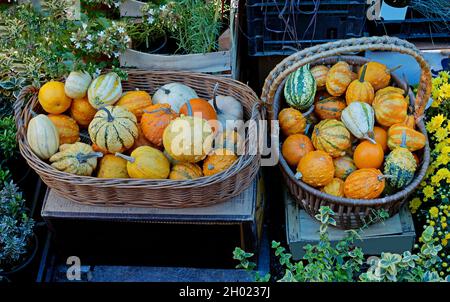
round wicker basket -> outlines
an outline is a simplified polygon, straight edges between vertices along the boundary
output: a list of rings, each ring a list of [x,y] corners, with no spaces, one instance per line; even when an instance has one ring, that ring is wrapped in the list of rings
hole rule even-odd
[[[356,56],[348,56],[344,54],[370,50],[376,50],[395,51],[413,56],[419,64],[421,69],[421,78],[416,98],[410,91],[410,100],[415,115],[417,129],[427,137],[427,133],[423,121],[423,113],[431,91],[431,75],[428,65],[414,45],[400,39],[388,37],[373,37],[345,40],[320,45],[300,51],[283,60],[269,75],[266,79],[261,99],[268,105],[270,120],[276,120],[279,112],[285,105],[283,94],[284,83],[288,75],[298,68],[307,64],[316,65],[320,64],[327,65],[332,65],[339,61],[345,61],[355,68],[369,61],[365,58]],[[288,189],[298,203],[314,218],[321,206],[329,206],[335,213],[336,227],[344,229],[352,229],[360,227],[370,220],[370,216],[378,209],[384,209],[391,215],[395,214],[423,179],[426,173],[430,160],[430,150],[427,138],[426,147],[419,152],[420,161],[414,180],[402,190],[392,195],[381,198],[369,200],[352,199],[337,197],[324,193],[296,179],[293,172],[280,152],[280,167]],[[396,86],[406,89],[408,85],[393,74],[392,81]]]
[[[106,179],[91,177],[79,176],[59,171],[35,155],[31,149],[26,138],[27,126],[34,113],[39,113],[43,112],[37,97],[38,89],[29,85],[22,90],[15,105],[15,116],[18,130],[17,137],[21,154],[41,178],[46,185],[68,199],[84,204],[106,206],[133,206],[165,208],[203,207],[222,202],[239,194],[249,186],[259,170],[260,162],[260,155],[246,152],[227,170],[209,177],[203,177],[192,180],[180,180],[120,179]],[[152,94],[162,85],[172,82],[179,82],[187,85],[195,90],[200,97],[208,99],[212,96],[215,84],[219,83],[218,94],[233,96],[242,103],[244,110],[244,119],[258,122],[263,116],[261,103],[255,93],[247,86],[237,81],[220,77],[202,74],[182,72],[133,70],[128,70],[128,80],[122,82],[123,90],[128,91],[137,89],[144,90]],[[251,136],[247,133],[245,139],[245,146],[247,151],[256,145],[257,136]]]

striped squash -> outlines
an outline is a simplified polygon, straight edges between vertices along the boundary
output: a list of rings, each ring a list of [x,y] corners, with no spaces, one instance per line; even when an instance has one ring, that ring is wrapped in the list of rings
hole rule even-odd
[[[89,73],[80,71],[72,71],[66,79],[64,88],[65,90],[65,94],[69,97],[73,99],[77,99],[85,97],[89,86],[92,80],[92,78]]]
[[[400,189],[405,187],[412,182],[417,166],[416,160],[411,152],[407,149],[403,147],[399,147],[391,151],[387,157],[385,161],[384,168],[384,174],[386,177],[389,185],[395,188]]]
[[[349,106],[342,111],[341,120],[345,125],[348,130],[356,137],[360,139],[366,139],[374,143],[376,143],[373,137],[374,124],[375,124],[374,116],[374,112],[372,108],[369,104],[361,102],[352,102]]]
[[[76,121],[72,118],[66,115],[62,114],[49,114],[48,117],[56,127],[59,134],[60,145],[65,144],[71,144],[76,142],[80,140],[80,132],[79,127]]]
[[[27,137],[28,143],[35,154],[40,158],[44,160],[48,159],[54,154],[58,151],[59,143],[59,135],[57,130],[55,126],[47,116],[43,114],[40,114],[30,120],[27,129]]]
[[[340,120],[342,111],[346,108],[346,104],[343,98],[330,96],[331,97],[320,99],[316,102],[314,110],[317,115],[320,119],[335,119]]]
[[[145,108],[152,105],[152,100],[150,95],[146,92],[137,90],[138,91],[129,91],[124,93],[116,104],[116,106],[120,106],[124,107],[134,114],[139,122],[143,114]]]
[[[391,93],[398,93],[404,95],[405,95],[405,91],[402,89],[397,87],[390,86],[383,88],[377,91],[376,90],[375,97],[378,97],[384,94]]]
[[[108,73],[100,76],[93,80],[89,87],[88,92],[88,99],[90,103],[94,108],[98,109],[105,106],[112,105],[121,97],[122,93],[122,87],[120,78],[117,74],[113,72]]]
[[[392,92],[386,92],[378,95],[375,98],[372,105],[375,112],[376,119],[379,124],[383,126],[388,127],[394,124],[401,123],[405,120],[407,116],[408,104],[403,95],[399,93],[390,91]]]
[[[353,75],[349,64],[345,62],[341,61],[332,66],[327,75],[326,86],[328,93],[333,96],[339,96],[343,95],[346,91],[348,87],[353,80]]]
[[[419,150],[425,147],[426,141],[426,137],[422,133],[411,128],[405,125],[399,124],[395,124],[389,128],[388,133],[388,147],[393,150],[402,145],[406,148],[412,152]]]
[[[346,128],[343,123],[337,120],[333,119],[327,119],[322,121],[315,126],[312,135],[312,142],[314,146],[317,150],[321,150],[326,152],[330,154],[333,158],[339,157],[345,155],[345,150],[351,146],[351,139],[350,132]]]
[[[374,199],[379,197],[383,193],[385,186],[385,178],[381,171],[377,169],[371,168],[363,168],[355,171],[349,175],[345,181],[344,186],[344,191],[345,197],[353,199]]]
[[[285,84],[284,89],[284,94],[286,101],[290,106],[302,111],[309,109],[313,104],[317,88],[315,80],[309,69],[309,64],[298,69],[294,72],[289,75]]]
[[[133,146],[134,142],[138,137],[138,131],[137,120],[135,116],[125,108],[118,106],[109,106],[103,107],[96,114],[89,126],[88,131],[92,142],[101,149],[109,152],[110,153],[120,152]]]
[[[329,68],[323,65],[318,65],[316,66],[315,66],[310,70],[316,82],[317,88],[317,90],[321,90],[325,89],[326,85],[326,78],[329,71]]]

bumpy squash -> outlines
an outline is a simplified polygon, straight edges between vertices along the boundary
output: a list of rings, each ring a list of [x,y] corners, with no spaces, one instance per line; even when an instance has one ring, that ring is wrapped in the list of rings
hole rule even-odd
[[[392,69],[388,69],[386,65],[378,62],[368,62],[360,69],[359,76],[361,76],[363,68],[365,67],[367,68],[365,77],[366,81],[370,82],[374,89],[377,90],[387,87],[389,85],[391,78],[391,73],[395,70],[401,66]]]
[[[89,126],[90,123],[94,117],[97,112],[97,110],[91,106],[86,96],[85,98],[75,99],[73,100],[70,108],[70,112],[71,116],[78,124],[80,126],[85,128]]]
[[[387,131],[380,127],[375,126],[374,129],[374,139],[376,142],[376,143],[380,144],[382,148],[384,153],[388,153],[387,152],[389,149],[387,143],[388,138],[387,133]]]
[[[209,122],[212,128],[215,133],[220,129],[217,123],[217,115],[213,107],[207,100],[199,98],[194,98],[185,103],[180,109],[179,113],[185,115],[197,116],[206,120]],[[190,109],[191,111],[193,113],[190,113]]]
[[[353,199],[373,199],[377,198],[382,194],[385,187],[385,178],[379,169],[367,168],[355,171],[346,178],[344,185],[344,191],[345,197]]]
[[[57,129],[58,130],[60,145],[65,144],[71,144],[76,142],[80,140],[80,134],[79,127],[75,120],[70,117],[66,115],[60,114],[57,115],[53,114],[49,114],[48,116]]]
[[[212,153],[207,156],[203,163],[203,174],[206,176],[210,176],[221,172],[226,170],[231,167],[238,158],[234,153],[234,152],[228,149],[215,149]]]
[[[341,61],[332,66],[327,75],[326,83],[326,87],[329,94],[333,96],[340,96],[344,94],[352,81],[352,72],[350,66],[345,62]]]
[[[116,156],[112,154],[108,154],[103,156],[103,157],[100,161],[99,169],[97,177],[102,178],[129,178],[127,167],[127,161],[124,159]]]
[[[357,168],[352,158],[351,157],[346,155],[347,156],[340,157],[333,159],[334,166],[335,168],[335,177],[345,180],[350,174],[356,170],[357,170]]]
[[[65,144],[60,146],[60,151],[52,156],[49,160],[51,162],[51,166],[61,171],[82,176],[91,176],[97,165],[97,158],[104,156],[99,152],[94,152],[91,146],[87,144],[79,142],[72,144]]]
[[[128,110],[136,116],[138,123],[141,119],[142,115],[145,108],[150,106],[152,103],[151,97],[148,93],[144,91],[137,90],[135,91],[130,91],[123,93],[121,97],[116,104],[116,106],[122,106]]]
[[[314,128],[311,139],[314,146],[317,150],[321,150],[327,152],[333,157],[339,157],[345,155],[345,151],[351,146],[351,141],[350,132],[346,128],[343,123],[334,119],[326,119],[328,120],[323,120],[318,124]]]
[[[346,108],[346,103],[342,98],[338,97],[334,97],[330,96],[331,97],[321,99],[316,102],[314,106],[315,106],[314,111],[320,119],[333,119],[340,120],[342,111]]]
[[[160,147],[163,145],[162,140],[164,130],[168,126],[170,122],[178,117],[177,113],[171,109],[169,104],[156,104],[146,108],[143,115],[141,119],[141,128],[146,139],[147,139],[153,144],[158,147]]]
[[[49,81],[42,86],[39,91],[38,96],[38,100],[43,109],[48,113],[56,114],[60,114],[64,112],[70,108],[72,100],[65,94],[64,85],[63,83],[55,81]]]
[[[90,103],[94,108],[98,109],[105,106],[112,105],[118,101],[122,94],[122,90],[121,79],[117,74],[113,72],[109,72],[94,79],[91,83],[88,90],[88,99]]]
[[[303,156],[312,151],[315,151],[312,143],[308,137],[302,134],[293,134],[288,137],[284,142],[282,146],[282,154],[285,159],[290,166],[296,167]]]
[[[306,126],[306,120],[301,112],[293,108],[285,108],[279,113],[278,117],[281,130],[284,136],[288,136],[294,134],[300,134],[304,133]]]
[[[43,114],[40,114],[30,120],[27,129],[27,140],[30,147],[35,154],[40,158],[44,160],[48,159],[54,154],[58,151],[59,143],[59,135],[57,130],[55,126],[47,116]]]
[[[244,152],[245,145],[245,141],[242,135],[238,132],[234,130],[227,130],[222,132],[221,132],[215,137],[214,142],[214,146],[216,149],[223,148],[229,149],[236,153],[238,155],[242,155]]]
[[[329,68],[323,65],[319,65],[312,67],[310,70],[316,82],[317,88],[317,90],[322,90],[326,88],[326,81],[327,75],[329,71]]]
[[[202,168],[200,168],[197,164],[191,163],[178,163],[173,166],[169,175],[169,179],[176,180],[186,180],[198,178],[203,176]]]
[[[170,83],[161,87],[157,90],[153,96],[153,100],[154,104],[169,104],[175,112],[179,112],[182,105],[191,99],[198,98],[197,93],[191,88],[183,84],[179,83]]]
[[[379,97],[384,94],[395,93],[402,94],[400,95],[405,95],[405,91],[402,89],[397,87],[390,86],[383,88],[377,91],[376,90],[375,97]]]
[[[324,186],[328,184],[333,180],[334,176],[334,171],[333,161],[330,155],[325,152],[320,150],[316,150],[308,153],[301,159],[297,167],[297,172],[295,175],[296,178],[301,180],[307,184],[314,187],[320,187]]]
[[[403,95],[398,93],[392,92],[390,93],[386,93],[379,95],[374,99],[373,104],[373,108],[375,112],[376,120],[380,125],[388,127],[394,124],[403,122],[407,116],[408,104]]]
[[[92,142],[98,146],[98,147],[111,153],[120,152],[124,149],[127,149],[133,146],[134,142],[138,137],[138,129],[136,117],[125,108],[118,106],[109,106],[107,107],[102,107],[96,114],[89,126],[88,131]]]
[[[170,163],[161,151],[155,148],[147,146],[143,146],[136,148],[129,157],[120,153],[116,153],[116,156],[123,158],[127,161],[127,167],[128,175],[132,178],[155,179],[165,179],[169,176],[170,170]]]
[[[372,108],[369,104],[361,102],[352,102],[349,106],[342,111],[341,120],[345,125],[348,130],[356,137],[360,139],[365,139],[375,143],[375,140],[371,137],[373,137],[373,132],[375,121],[374,116],[374,112]]]
[[[303,66],[292,73],[288,77],[285,84],[284,89],[284,96],[287,103],[292,107],[301,111],[304,111],[310,108],[313,104],[317,88],[316,82],[314,78],[309,69],[309,64]]]
[[[92,80],[92,78],[89,73],[81,71],[71,71],[65,82],[65,94],[69,97],[73,99],[78,99],[83,98],[86,96],[88,88]]]
[[[391,150],[393,150],[398,147],[402,145],[404,135],[406,138],[405,143],[405,147],[412,152],[419,150],[425,147],[426,141],[426,137],[422,133],[402,124],[395,124],[389,128],[388,133],[388,145]]]
[[[343,180],[338,178],[334,178],[331,182],[322,188],[321,191],[328,194],[339,197],[344,197],[344,182]]]
[[[367,81],[365,79],[366,66],[364,66],[359,80],[355,80],[351,82],[347,89],[346,94],[346,100],[347,104],[349,104],[356,101],[363,102],[370,104],[372,104],[374,97],[374,89],[371,84]]]
[[[381,145],[377,143],[373,144],[372,142],[367,141],[363,141],[355,149],[353,157],[355,165],[360,169],[365,168],[377,168],[377,169],[381,167],[384,159],[384,153],[383,149]]]
[[[417,164],[415,159],[412,153],[407,149],[403,147],[399,147],[391,151],[387,157],[385,162],[384,169],[384,174],[386,175],[388,184],[394,188],[401,189],[405,187],[413,181],[415,172],[417,168]]]

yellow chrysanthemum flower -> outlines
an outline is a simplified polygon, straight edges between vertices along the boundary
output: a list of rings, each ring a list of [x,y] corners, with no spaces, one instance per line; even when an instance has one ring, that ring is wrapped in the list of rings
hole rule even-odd
[[[430,198],[434,198],[434,188],[432,186],[428,185],[423,189],[423,193],[425,197],[425,200]]]
[[[431,217],[436,218],[437,218],[439,214],[439,209],[437,207],[434,207],[430,208],[429,212],[431,216]]]
[[[431,119],[430,122],[427,123],[426,128],[428,132],[432,133],[434,132],[441,127],[442,124],[445,120],[445,116],[444,118],[443,114],[438,114]]]
[[[449,133],[447,129],[448,128],[438,128],[435,133],[434,136],[437,140],[437,141],[441,142],[442,141],[448,137]]]
[[[417,197],[415,198],[413,198],[410,202],[409,207],[410,205],[410,209],[413,214],[417,212],[417,211],[420,207],[422,203],[420,199]]]

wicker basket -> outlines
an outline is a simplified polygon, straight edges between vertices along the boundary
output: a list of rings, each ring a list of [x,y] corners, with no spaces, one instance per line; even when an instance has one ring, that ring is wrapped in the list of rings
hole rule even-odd
[[[270,120],[276,120],[279,112],[283,108],[284,102],[282,90],[287,76],[298,68],[307,64],[315,65],[320,64],[331,65],[339,61],[345,61],[354,67],[364,65],[368,60],[362,57],[354,56],[345,56],[346,53],[352,53],[369,50],[376,50],[393,51],[411,55],[417,60],[422,71],[417,97],[410,93],[410,100],[416,119],[417,129],[427,136],[426,130],[422,120],[425,106],[430,96],[431,86],[431,74],[428,65],[414,45],[400,39],[388,37],[372,37],[346,40],[320,45],[300,51],[283,60],[269,75],[266,79],[261,99],[269,105],[269,116]],[[298,203],[312,216],[316,215],[320,206],[328,206],[336,213],[335,217],[338,228],[346,229],[357,228],[364,224],[376,209],[384,209],[391,215],[395,214],[423,179],[427,170],[430,160],[429,140],[419,154],[421,161],[414,179],[407,187],[393,195],[371,200],[357,200],[332,196],[322,192],[296,179],[293,172],[280,152],[280,167],[288,188],[290,192]],[[393,75],[393,82],[404,90],[408,85]]]
[[[46,184],[63,196],[76,202],[91,205],[118,206],[140,206],[145,207],[168,208],[202,207],[218,203],[229,199],[239,194],[249,186],[259,170],[260,162],[260,154],[252,155],[247,152],[243,155],[227,170],[209,177],[203,177],[192,180],[160,180],[138,179],[104,179],[92,177],[79,176],[58,171],[46,162],[38,158],[31,149],[26,138],[27,126],[33,112],[39,113],[43,111],[39,104],[37,96],[38,88],[28,86],[21,91],[15,106],[15,116],[18,130],[17,137],[21,154]],[[215,84],[219,83],[218,94],[229,95],[241,101],[244,108],[244,116],[247,120],[251,119],[259,122],[262,116],[262,106],[255,93],[247,86],[237,81],[208,75],[182,72],[157,72],[138,70],[128,70],[128,80],[122,82],[124,91],[139,89],[153,94],[158,87],[171,82],[179,82],[187,85],[195,90],[200,97],[208,98],[212,95]],[[247,150],[252,146],[256,146],[256,137],[246,134],[245,143]],[[30,94],[30,100],[25,101]]]

